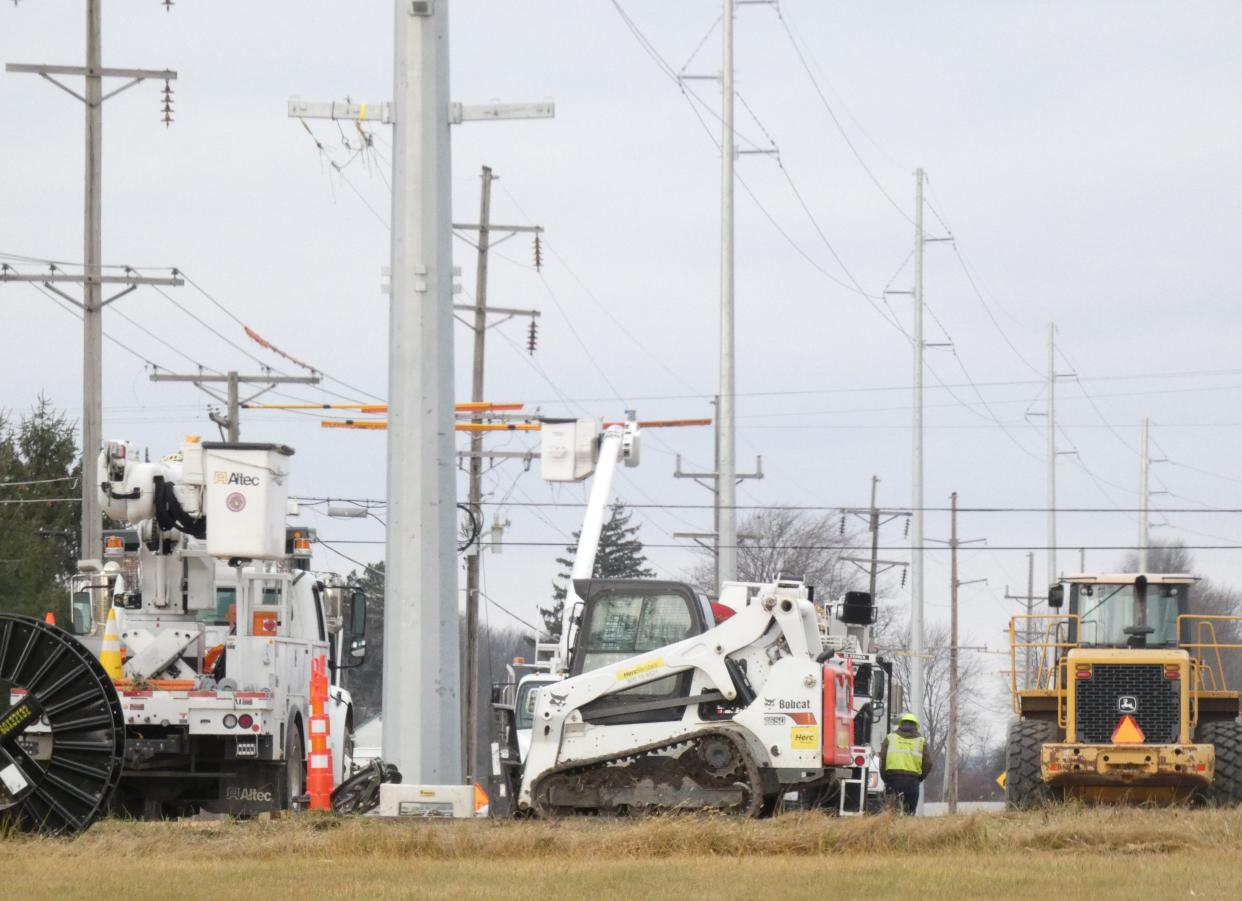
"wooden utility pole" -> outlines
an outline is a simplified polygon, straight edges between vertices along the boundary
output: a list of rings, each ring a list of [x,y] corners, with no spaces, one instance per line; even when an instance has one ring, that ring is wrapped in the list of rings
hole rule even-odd
[[[102,552],[102,520],[98,489],[98,455],[102,445],[102,308],[142,284],[181,285],[184,281],[174,273],[168,277],[141,276],[126,267],[123,275],[105,275],[102,260],[102,102],[147,79],[164,81],[162,122],[171,124],[171,82],[178,77],[175,71],[105,68],[102,64],[101,33],[101,0],[86,0],[86,66],[72,66],[10,63],[5,67],[8,72],[39,75],[83,103],[85,111],[84,249],[82,275],[72,275],[53,268],[48,274],[22,274],[0,265],[0,281],[43,283],[43,287],[80,309],[83,321],[83,363],[82,478],[81,559],[96,559]],[[83,76],[82,94],[60,81],[56,76]],[[81,302],[55,286],[66,283],[81,285]],[[123,85],[103,93],[104,78],[128,79]],[[111,298],[103,299],[104,284],[118,284],[126,286]]]
[[[242,375],[235,371],[224,373],[209,374],[205,373],[185,374],[155,373],[150,375],[150,380],[157,382],[189,382],[228,407],[227,417],[212,412],[211,420],[225,430],[227,442],[234,443],[240,441],[240,408],[280,384],[318,384],[322,377],[317,373],[307,376],[290,376],[267,373],[258,375]],[[265,386],[243,401],[240,397],[240,386],[244,384],[260,384]],[[213,384],[226,384],[226,393],[224,397],[206,385]]]
[[[983,540],[960,541],[957,536],[957,492],[952,492],[951,497],[951,525],[949,545],[951,553],[951,612],[949,662],[949,710],[944,783],[944,794],[950,814],[957,813],[959,753],[958,743],[959,707],[959,635],[958,590],[962,585],[983,582],[987,579],[963,581],[958,578],[958,547],[962,544],[976,543]]]
[[[454,224],[454,230],[477,230],[477,253],[475,303],[469,310],[473,312],[472,401],[483,402],[485,386],[485,343],[489,313],[500,314],[508,318],[518,315],[531,317],[532,337],[527,350],[534,352],[534,320],[541,315],[539,311],[488,307],[488,264],[493,232],[502,233],[501,241],[521,232],[534,232],[537,241],[542,231],[541,226],[492,225],[490,218],[491,184],[496,178],[491,167],[483,166],[481,172],[481,193],[479,222],[474,224]],[[479,706],[478,657],[478,619],[481,566],[477,536],[466,551],[466,604],[465,683],[463,713],[463,770],[467,783],[474,781],[477,762],[476,722]],[[468,456],[468,507],[478,529],[482,530],[482,479],[484,452],[482,431],[472,431]]]
[[[480,557],[477,535],[466,555],[466,680],[464,722],[464,773],[467,784],[474,782],[477,707],[478,703],[478,596],[480,585]],[[481,195],[478,227],[472,382],[472,401],[481,402],[484,398],[484,369],[487,316],[486,312],[492,169],[483,165],[481,173]],[[472,432],[470,439],[468,505],[477,527],[481,529],[481,489],[483,432]]]
[[[1034,622],[1030,617],[1033,615],[1035,603],[1034,590],[1034,552],[1028,552],[1027,556],[1028,566],[1028,578],[1027,591],[1025,595],[1011,595],[1006,586],[1005,598],[1009,600],[1015,600],[1023,602],[1027,618],[1025,627],[1022,631],[1021,640],[1028,645],[1024,650],[1024,675],[1023,688],[1033,688],[1034,674],[1034,653],[1035,649],[1029,646],[1038,634],[1038,630]]]
[[[870,505],[867,511],[850,510],[850,513],[865,520],[871,537],[870,558],[864,558],[849,556],[840,558],[844,561],[854,563],[868,573],[869,592],[874,600],[877,590],[877,578],[879,574],[895,567],[909,565],[904,561],[882,560],[878,559],[878,533],[881,526],[897,518],[911,515],[903,511],[884,510],[877,507],[877,489],[879,481],[878,476],[873,475],[871,481]]]

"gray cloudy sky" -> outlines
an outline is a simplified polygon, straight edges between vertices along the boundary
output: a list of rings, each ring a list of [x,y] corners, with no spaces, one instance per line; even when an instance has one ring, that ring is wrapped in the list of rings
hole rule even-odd
[[[1230,2],[842,3],[785,0],[780,7],[743,6],[737,20],[738,126],[743,146],[778,144],[781,159],[747,155],[738,164],[737,240],[740,466],[762,453],[768,478],[743,485],[741,504],[862,505],[874,472],[886,506],[909,504],[910,344],[864,299],[836,282],[854,279],[870,294],[909,288],[914,168],[928,170],[932,205],[951,229],[1003,336],[973,291],[951,244],[928,246],[928,340],[954,339],[957,352],[929,351],[926,500],[938,507],[957,489],[964,507],[1044,506],[1041,407],[1046,323],[1059,326],[1059,368],[1080,375],[1059,384],[1060,442],[1060,503],[1102,509],[1136,506],[1138,420],[1153,417],[1159,507],[1242,507],[1237,307],[1242,181],[1235,159],[1242,140],[1242,7]],[[524,401],[552,414],[707,416],[717,370],[719,154],[693,110],[608,2],[452,2],[452,96],[460,101],[555,99],[555,121],[460,126],[453,132],[456,218],[474,220],[481,163],[498,172],[493,219],[542,224],[547,230],[544,274],[535,274],[524,236],[500,247],[493,268],[492,303],[543,309],[537,354],[525,354],[525,322],[508,322],[489,333],[489,398]],[[104,258],[114,264],[180,267],[215,299],[276,344],[341,380],[324,386],[343,395],[385,394],[386,299],[378,289],[387,251],[389,134],[375,125],[374,148],[337,173],[358,133],[312,123],[325,152],[284,111],[288,98],[388,100],[391,90],[391,2],[182,0],[168,13],[151,1],[105,4],[104,64],[177,68],[175,125],[158,123],[158,85],[144,84],[108,102],[105,115]],[[76,101],[31,75],[0,75],[0,253],[80,260],[82,111]],[[504,554],[486,556],[486,593],[526,620],[547,597],[558,547],[577,525],[578,511],[515,504],[584,498],[584,486],[552,488],[509,462],[488,473],[489,497],[512,523]],[[80,328],[69,314],[27,286],[2,287],[0,407],[22,410],[42,391],[76,416],[80,400]],[[321,430],[317,416],[253,413],[243,435],[296,446],[298,494],[383,497],[383,434]],[[963,590],[967,628],[976,641],[1003,646],[1004,587],[1025,585],[1025,547],[1045,545],[1043,514],[964,514],[960,535],[987,538],[990,548],[965,553],[961,578],[990,580]],[[203,397],[189,387],[149,384],[139,358],[106,344],[105,433],[167,450],[186,432],[209,432]],[[145,289],[117,303],[107,332],[163,368],[257,366],[159,294]],[[29,0],[0,8],[0,59],[81,64],[82,2]],[[702,504],[706,492],[670,477],[676,452],[698,469],[710,466],[710,430],[649,433],[641,468],[624,473],[617,494],[636,504]],[[681,69],[720,12],[711,0],[623,0],[622,8],[673,69]],[[670,532],[710,527],[709,509],[641,509],[642,534],[662,575],[679,576],[694,560]],[[1238,516],[1211,512],[1157,514],[1155,536],[1200,545],[1240,545]],[[1136,540],[1133,513],[1063,514],[1059,534],[1066,547],[1123,546]],[[258,358],[284,368],[193,286],[169,296]],[[306,513],[328,540],[379,541],[375,521],[331,521]],[[929,618],[947,616],[947,555],[928,554]],[[793,33],[835,114],[895,209],[841,138],[784,29]],[[1196,551],[1204,575],[1238,581],[1238,550]],[[720,68],[716,29],[686,71],[713,74]],[[458,332],[458,397],[468,396],[468,332]],[[472,250],[456,243],[465,296],[474,293]],[[339,545],[353,557],[379,560],[381,544]],[[1087,567],[1111,567],[1121,552],[1087,551]],[[928,513],[927,535],[947,538],[947,514]],[[910,320],[908,296],[888,298],[904,329]],[[720,102],[714,83],[693,83],[708,108]],[[338,398],[305,388],[286,392],[306,400]],[[489,443],[512,448],[532,443],[518,436]]]

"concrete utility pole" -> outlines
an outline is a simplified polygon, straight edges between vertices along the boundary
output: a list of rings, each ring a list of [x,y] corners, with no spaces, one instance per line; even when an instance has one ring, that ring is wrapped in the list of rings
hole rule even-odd
[[[102,523],[99,499],[97,456],[102,444],[102,308],[142,284],[182,285],[180,277],[140,277],[126,269],[124,276],[103,276],[101,226],[102,174],[102,105],[105,100],[149,78],[165,81],[163,116],[165,124],[171,124],[171,82],[178,74],[170,70],[116,69],[103,67],[101,45],[101,0],[86,0],[86,63],[85,67],[36,64],[7,64],[7,72],[37,74],[84,103],[85,111],[84,257],[82,274],[20,275],[3,266],[0,281],[37,282],[82,310],[83,325],[82,507],[80,556],[84,559],[96,559],[102,552]],[[83,294],[80,302],[54,287],[53,283],[80,283]],[[53,76],[84,76],[84,90],[80,94]],[[108,283],[125,284],[126,288],[106,301],[102,295],[102,285]],[[125,78],[130,81],[104,94],[103,79],[111,77]]]
[[[233,443],[240,441],[240,411],[242,407],[280,384],[318,384],[322,377],[317,373],[307,376],[290,376],[266,374],[256,375],[242,375],[234,370],[221,374],[182,374],[152,373],[149,380],[156,382],[189,382],[220,402],[226,404],[228,411],[226,417],[212,412],[209,417],[226,432],[226,441]],[[261,384],[266,386],[244,400],[240,398],[240,386],[244,384]],[[226,393],[224,397],[206,385],[220,383],[226,384]]]
[[[958,549],[960,545],[979,542],[983,539],[973,539],[969,541],[960,541],[957,536],[957,492],[952,492],[951,497],[951,527],[949,544],[951,555],[951,612],[949,662],[949,717],[946,747],[946,768],[944,780],[944,792],[950,814],[957,813],[959,756],[958,740],[959,724],[959,636],[958,591],[962,585],[986,582],[986,579],[963,581],[958,578]]]
[[[1138,550],[1138,571],[1146,574],[1149,562],[1150,499],[1151,495],[1149,481],[1151,460],[1149,446],[1149,417],[1142,418],[1140,446],[1140,512]]]
[[[533,320],[540,315],[539,311],[496,310],[487,306],[488,278],[488,260],[493,231],[505,231],[507,238],[518,232],[529,231],[538,234],[543,230],[537,226],[493,226],[490,220],[491,184],[495,177],[490,167],[482,166],[480,216],[477,225],[477,246],[476,285],[473,324],[472,402],[484,402],[485,342],[489,312],[503,312],[508,319],[514,315],[530,315]],[[481,561],[477,539],[466,553],[466,681],[463,723],[464,771],[467,783],[474,782],[477,760],[475,727],[480,700],[478,677],[478,620]],[[482,494],[483,432],[471,432],[468,459],[468,504],[481,529],[482,525]],[[473,226],[454,224],[454,229],[465,229]]]
[[[914,306],[913,319],[914,384],[913,392],[911,539],[911,690],[913,697],[908,705],[922,724],[925,710],[925,674],[923,621],[924,607],[923,418],[924,341],[923,336],[923,263],[925,239],[923,224],[924,202],[923,198],[924,170],[920,168],[916,170],[914,275],[913,302]]]
[[[735,0],[724,0],[722,23],[722,90],[721,189],[722,193],[721,234],[720,383],[717,423],[718,465],[718,544],[717,565],[719,582],[735,580],[737,576],[735,392],[734,281],[734,164],[736,153],[734,122],[733,34],[735,13]]]

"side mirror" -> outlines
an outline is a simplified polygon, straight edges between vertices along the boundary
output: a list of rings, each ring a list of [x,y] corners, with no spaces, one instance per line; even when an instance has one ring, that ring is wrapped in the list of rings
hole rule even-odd
[[[873,702],[878,706],[885,699],[885,673],[877,668],[873,673],[870,689],[870,696]]]
[[[1062,607],[1064,602],[1064,585],[1058,584],[1050,587],[1048,595],[1048,606],[1052,609],[1058,609]]]
[[[77,591],[72,596],[71,605],[70,632],[75,635],[88,635],[93,629],[93,613],[90,593],[86,591]]]
[[[841,604],[839,618],[842,622],[851,625],[866,626],[874,624],[876,616],[876,609],[873,598],[869,592],[861,591],[847,591],[844,596]]]
[[[349,632],[352,638],[360,638],[365,635],[366,629],[367,598],[363,591],[358,590],[352,593],[349,614]]]

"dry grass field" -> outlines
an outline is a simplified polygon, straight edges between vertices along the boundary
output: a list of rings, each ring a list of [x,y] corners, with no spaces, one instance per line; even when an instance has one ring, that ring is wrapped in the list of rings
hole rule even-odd
[[[1242,813],[1218,810],[1065,809],[1031,814],[979,814],[950,818],[912,819],[889,816],[842,820],[800,813],[762,822],[695,817],[634,821],[488,822],[399,822],[307,816],[267,822],[103,822],[75,841],[11,837],[0,840],[0,872],[5,873],[3,898],[170,899],[417,898],[655,898],[664,900],[786,897],[847,899],[934,898],[1172,899],[1242,897]]]

